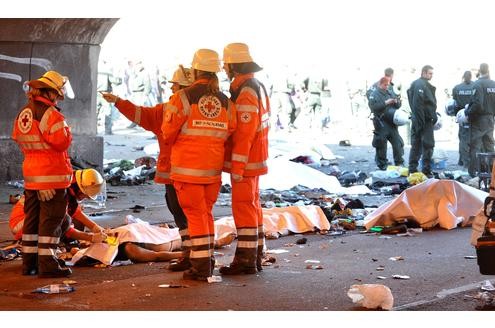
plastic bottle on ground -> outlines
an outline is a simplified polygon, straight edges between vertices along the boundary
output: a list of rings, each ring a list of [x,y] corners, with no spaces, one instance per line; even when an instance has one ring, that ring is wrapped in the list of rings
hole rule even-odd
[[[66,293],[72,292],[76,289],[75,288],[69,285],[65,284],[50,284],[52,285],[47,285],[36,289],[32,292],[37,293],[51,294]]]

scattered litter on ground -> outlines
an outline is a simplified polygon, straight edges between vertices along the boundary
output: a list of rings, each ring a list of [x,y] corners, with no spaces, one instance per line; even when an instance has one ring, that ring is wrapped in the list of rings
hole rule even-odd
[[[321,262],[318,260],[305,260],[304,264],[305,263],[319,264]]]
[[[188,288],[189,286],[190,285],[176,284],[161,284],[157,286],[160,288]]]
[[[405,259],[401,256],[397,256],[393,257],[390,257],[389,260],[394,261],[398,261],[403,260]]]
[[[208,283],[218,283],[222,282],[222,278],[221,276],[213,275],[207,278],[207,280]]]
[[[393,275],[392,277],[395,279],[407,280],[410,279],[410,276],[404,275]]]
[[[75,287],[65,284],[50,284],[52,285],[48,285],[41,287],[37,288],[31,293],[57,294],[62,293],[69,293],[75,291]]]
[[[347,294],[355,304],[370,309],[376,309],[391,310],[393,306],[394,299],[391,290],[387,286],[378,284],[364,284],[360,285],[352,285]]]
[[[306,244],[307,242],[307,238],[303,238],[305,237],[301,238],[297,240],[296,239],[296,244]]]
[[[495,291],[495,287],[493,285],[490,281],[491,280],[485,280],[482,284],[480,288],[482,289],[480,290],[489,291]]]
[[[320,265],[316,265],[308,264],[307,266],[306,264],[306,269],[319,270],[324,268]]]

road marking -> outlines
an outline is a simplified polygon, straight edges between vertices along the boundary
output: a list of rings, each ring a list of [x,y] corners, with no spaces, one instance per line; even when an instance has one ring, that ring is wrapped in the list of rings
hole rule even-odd
[[[471,290],[479,289],[484,282],[484,281],[489,280],[493,283],[495,280],[486,279],[482,281],[458,287],[451,289],[445,289],[436,294],[436,298],[428,300],[423,300],[410,303],[392,308],[393,311],[405,310],[409,308],[417,306],[435,302],[448,296]]]

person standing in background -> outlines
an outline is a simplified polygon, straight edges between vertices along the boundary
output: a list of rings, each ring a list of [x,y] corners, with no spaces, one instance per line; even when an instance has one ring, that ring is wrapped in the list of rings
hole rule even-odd
[[[421,71],[421,77],[413,82],[408,90],[408,98],[412,115],[411,119],[412,123],[411,128],[411,148],[409,158],[409,174],[417,172],[420,158],[422,159],[422,171],[427,177],[432,178],[432,157],[435,144],[434,135],[434,126],[438,119],[436,112],[437,104],[435,93],[436,89],[430,82],[433,75],[433,67],[429,65],[425,65]]]

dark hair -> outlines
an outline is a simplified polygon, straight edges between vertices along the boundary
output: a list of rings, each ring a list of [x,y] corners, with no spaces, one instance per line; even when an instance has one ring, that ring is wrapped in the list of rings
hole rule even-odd
[[[480,67],[479,71],[481,75],[485,75],[489,73],[489,67],[487,63],[482,63],[481,65],[480,63]]]
[[[394,74],[394,70],[391,68],[389,67],[384,70],[384,75],[389,77]]]
[[[262,69],[259,65],[254,62],[248,62],[244,63],[232,63],[228,64],[230,69],[235,72],[237,73],[244,74],[254,73],[262,70]]]
[[[433,67],[429,65],[425,65],[425,67],[424,65],[421,72],[423,73],[421,74],[426,73],[430,70],[433,70]]]
[[[472,72],[470,71],[465,71],[463,75],[463,80],[466,82],[471,82],[472,76]]]
[[[218,77],[217,77],[216,73],[203,71],[199,70],[196,70],[197,74],[196,76],[198,79],[201,78],[205,78],[209,80],[207,87],[207,93],[210,94],[216,94],[220,92],[219,83]]]

